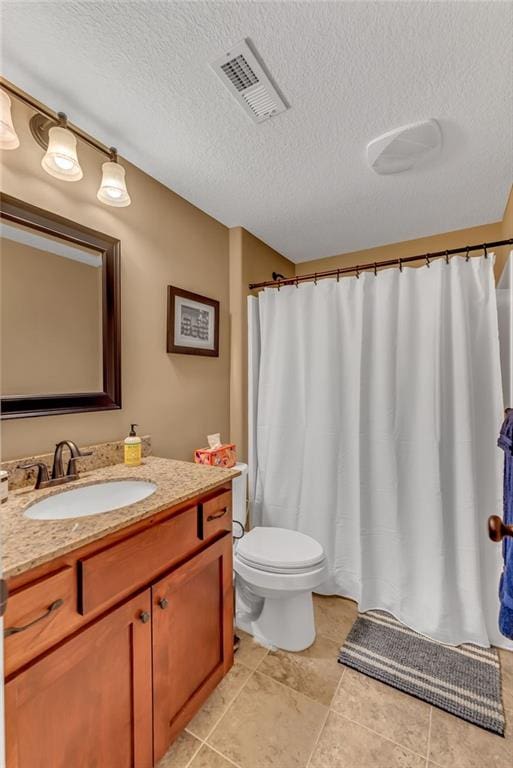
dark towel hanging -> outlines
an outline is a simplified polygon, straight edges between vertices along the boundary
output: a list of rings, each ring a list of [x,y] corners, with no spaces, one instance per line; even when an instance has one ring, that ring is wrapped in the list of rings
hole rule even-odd
[[[503,543],[504,569],[500,580],[499,593],[501,604],[499,616],[499,628],[502,634],[508,638],[513,640],[513,537],[505,536]],[[503,512],[503,520],[505,525],[513,525],[513,409],[507,409],[498,440],[498,445],[504,452]]]

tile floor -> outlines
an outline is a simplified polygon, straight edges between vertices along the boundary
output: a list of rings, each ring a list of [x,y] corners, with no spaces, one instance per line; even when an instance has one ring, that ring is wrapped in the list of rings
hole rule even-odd
[[[501,652],[504,685],[503,696],[508,725],[505,739],[488,733],[457,718],[337,663],[337,653],[357,614],[356,604],[342,598],[314,596],[318,637],[315,644],[305,652],[294,654],[262,648],[244,633],[234,666],[160,763],[158,768],[314,768],[513,768],[513,653]]]

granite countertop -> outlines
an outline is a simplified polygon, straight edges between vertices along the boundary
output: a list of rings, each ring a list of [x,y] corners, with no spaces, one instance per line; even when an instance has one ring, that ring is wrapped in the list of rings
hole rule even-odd
[[[122,464],[118,464],[82,473],[79,480],[63,485],[35,491],[27,487],[9,492],[8,501],[0,506],[1,557],[4,578],[12,577],[152,515],[224,484],[240,474],[236,468],[228,469],[198,465],[193,463],[149,456],[137,467],[128,467]],[[146,499],[116,510],[86,517],[63,520],[33,520],[22,514],[26,507],[43,498],[81,486],[120,479],[136,479],[153,481],[158,489]]]

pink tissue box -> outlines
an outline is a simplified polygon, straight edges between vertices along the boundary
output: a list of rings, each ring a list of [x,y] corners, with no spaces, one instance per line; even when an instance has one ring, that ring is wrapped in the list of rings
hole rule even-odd
[[[236,462],[236,448],[235,444],[224,444],[216,448],[210,449],[211,448],[196,449],[194,453],[194,461],[199,464],[229,468],[233,467]]]

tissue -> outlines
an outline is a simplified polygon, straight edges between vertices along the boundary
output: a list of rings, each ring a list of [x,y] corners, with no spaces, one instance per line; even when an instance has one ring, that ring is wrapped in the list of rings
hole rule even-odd
[[[236,447],[234,443],[222,444],[220,433],[215,433],[207,436],[208,448],[202,448],[194,450],[194,462],[200,464],[228,468],[233,467],[236,462]]]

